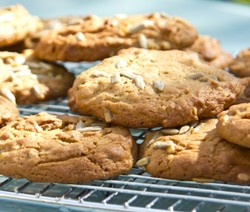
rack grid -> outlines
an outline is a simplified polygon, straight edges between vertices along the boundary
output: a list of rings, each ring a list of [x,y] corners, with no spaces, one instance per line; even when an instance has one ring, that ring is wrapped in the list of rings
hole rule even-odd
[[[203,211],[230,211],[245,212],[250,211],[250,185],[244,185],[228,184],[221,182],[201,183],[190,181],[183,181],[155,178],[151,176],[140,168],[134,167],[129,173],[102,180],[97,180],[87,183],[69,184],[45,183],[31,182],[25,179],[15,179],[6,177],[0,175],[0,209],[3,211],[33,211],[41,209],[46,212],[55,209],[62,212],[73,211],[144,211],[156,212],[167,211],[190,211],[194,212]],[[59,99],[34,105],[19,106],[20,116],[35,114],[44,111],[55,114],[71,114],[66,99]],[[137,143],[141,143],[146,132],[152,129],[131,129],[132,134]],[[87,63],[81,63],[81,66],[72,64],[66,64],[76,75],[93,64]]]

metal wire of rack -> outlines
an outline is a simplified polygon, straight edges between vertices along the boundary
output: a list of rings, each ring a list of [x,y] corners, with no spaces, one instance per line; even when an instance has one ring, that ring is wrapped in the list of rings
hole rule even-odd
[[[151,176],[140,168],[134,167],[126,174],[102,180],[97,180],[87,183],[69,184],[45,183],[31,182],[25,179],[15,179],[6,177],[0,175],[0,211],[34,211],[38,210],[47,211],[57,210],[62,212],[71,211],[144,211],[160,212],[163,211],[190,211],[194,212],[203,211],[240,211],[245,212],[250,211],[250,187],[246,185],[227,184],[222,182],[206,183],[199,183],[191,181],[183,181],[155,178]],[[20,115],[29,115],[38,113],[44,111],[55,114],[60,114],[71,113],[68,106],[66,99],[59,99],[35,105],[27,105],[19,107]],[[145,133],[151,129],[131,129],[131,133],[138,143],[142,142]],[[71,71],[77,74],[89,67],[91,64],[81,63],[81,66],[75,66],[72,64],[68,64]]]

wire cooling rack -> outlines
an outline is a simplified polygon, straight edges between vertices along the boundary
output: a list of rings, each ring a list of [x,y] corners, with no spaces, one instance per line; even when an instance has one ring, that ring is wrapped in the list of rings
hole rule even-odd
[[[191,181],[180,181],[156,178],[152,177],[146,172],[139,168],[133,167],[127,175],[121,175],[107,179],[101,180],[96,180],[88,183],[70,184],[46,183],[39,183],[31,182],[25,179],[15,179],[6,177],[0,175],[0,211],[41,211],[45,212],[54,211],[59,211],[63,212],[74,211],[140,211],[160,212],[165,211],[190,211],[195,212],[202,211],[220,211],[245,212],[250,211],[250,186],[244,185],[227,184],[222,182],[206,183],[199,183]],[[56,114],[60,114],[71,113],[68,106],[66,99],[58,99],[54,101],[51,101],[36,105],[28,105],[19,107],[20,115],[30,115],[45,111]],[[132,134],[138,144],[142,142],[145,133],[151,129],[131,129]],[[66,64],[68,68],[76,74],[76,75],[93,64],[81,63],[82,65]]]

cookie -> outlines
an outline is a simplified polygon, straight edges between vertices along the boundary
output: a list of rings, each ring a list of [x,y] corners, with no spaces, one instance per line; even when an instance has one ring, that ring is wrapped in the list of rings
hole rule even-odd
[[[238,77],[250,77],[250,47],[239,52],[239,54],[237,56],[230,65],[229,67],[229,71]]]
[[[27,50],[22,54],[10,52],[0,52],[0,65],[1,69],[0,76],[0,93],[10,99],[10,100],[19,104],[35,103],[46,100],[67,95],[67,91],[72,85],[74,80],[74,76],[66,70],[63,66],[56,64],[48,63],[34,59],[32,50]]]
[[[240,145],[244,147],[250,148],[250,103],[241,103],[243,104],[234,105],[230,107],[227,111],[224,111],[218,115],[217,131],[218,131],[219,136],[230,142]]]
[[[242,183],[250,183],[250,162],[249,157],[250,153],[250,149],[241,147],[223,140],[218,134],[216,128],[217,119],[209,119],[202,122],[195,127],[188,128],[184,125],[180,130],[174,129],[165,129],[147,134],[144,141],[140,147],[140,160],[138,160],[137,165],[142,167],[153,176],[156,177],[180,180],[192,180],[202,182],[210,182],[216,180],[228,182]],[[183,127],[186,130],[181,130]]]
[[[204,35],[200,35],[195,41],[193,45],[185,50],[189,51],[193,51],[199,53],[203,60],[209,64],[218,68],[225,69],[231,63],[233,59],[232,55],[223,50],[218,40],[209,36]]]
[[[83,17],[79,16],[65,16],[61,17],[45,19],[41,19],[42,23],[43,23],[43,27],[42,29],[26,38],[24,42],[26,47],[27,48],[32,49],[36,46],[39,41],[41,37],[46,35],[52,30],[59,30],[64,28],[68,26],[71,26],[83,23],[84,20]]]
[[[36,32],[37,31],[42,28],[42,23],[38,18],[31,15],[29,13],[22,5],[18,4],[12,6],[0,8],[0,26],[1,30],[0,39],[0,47],[2,47],[12,45],[19,42],[23,40],[29,35]]]
[[[241,94],[239,95],[234,103],[235,104],[246,103],[250,103],[250,77],[243,77],[245,78],[240,78],[238,79],[241,84],[243,87]]]
[[[197,36],[197,33],[193,26],[178,17],[173,17],[158,13],[155,13],[147,15],[141,15],[123,16],[119,15],[115,17],[105,18],[94,16],[87,16],[82,23],[74,26],[67,27],[63,30],[53,31],[41,38],[35,48],[35,52],[36,56],[44,60],[53,61],[59,60],[64,61],[93,61],[103,59],[111,56],[117,53],[118,50],[130,47],[138,47],[152,49],[161,49],[165,50],[174,49],[181,49],[192,45]]]
[[[18,110],[14,104],[6,98],[0,95],[0,126],[1,126],[7,122],[14,120],[18,117]]]
[[[128,129],[116,126],[109,126],[93,118],[87,117],[71,116],[65,115],[61,116],[51,115],[45,112],[39,114],[21,118],[8,124],[0,130],[0,147],[1,151],[0,158],[0,173],[6,176],[17,178],[25,178],[31,181],[47,182],[70,183],[85,182],[93,180],[107,178],[128,172],[133,166],[137,156],[137,146],[132,137]]]
[[[126,50],[122,50],[119,55],[106,59],[97,65],[81,73],[76,79],[73,86],[73,95],[75,99],[75,107],[84,114],[91,114],[105,121],[123,126],[136,128],[145,127],[154,127],[158,126],[171,127],[179,126],[202,118],[210,117],[219,113],[225,108],[228,108],[235,100],[241,90],[240,83],[232,76],[223,70],[217,69],[201,62],[195,53],[190,53],[178,50],[161,51],[155,50],[148,50],[136,48],[131,48]]]

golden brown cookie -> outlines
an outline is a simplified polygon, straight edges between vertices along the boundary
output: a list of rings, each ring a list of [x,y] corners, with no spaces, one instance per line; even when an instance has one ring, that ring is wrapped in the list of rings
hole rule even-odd
[[[27,50],[22,54],[10,52],[0,52],[0,65],[1,69],[0,76],[0,93],[10,99],[10,100],[19,104],[35,103],[46,100],[67,95],[67,90],[72,86],[74,80],[74,76],[70,73],[62,66],[57,64],[49,63],[38,60],[33,57],[33,50]]]
[[[230,107],[227,111],[224,111],[218,115],[217,131],[218,131],[219,136],[230,142],[240,145],[244,147],[250,148],[250,103],[241,103],[243,104],[234,105]]]
[[[243,87],[243,88],[240,95],[239,95],[234,103],[235,104],[245,103],[249,103],[250,101],[250,77],[243,77],[238,79],[241,84]]]
[[[38,18],[31,15],[29,13],[22,5],[18,4],[12,6],[0,8],[0,27],[1,31],[0,36],[0,47],[2,47],[12,45],[19,42],[23,40],[29,35],[36,32],[37,31],[42,28],[42,23]]]
[[[52,30],[58,30],[63,29],[68,26],[74,26],[72,25],[82,24],[84,20],[84,18],[80,16],[62,16],[62,17],[43,19],[41,19],[42,23],[43,23],[43,27],[42,29],[26,38],[24,43],[25,43],[26,48],[32,49],[36,46],[39,41],[41,37],[46,35]]]
[[[158,13],[155,13],[147,15],[117,16],[108,18],[103,18],[95,16],[87,16],[81,24],[67,27],[64,30],[54,31],[41,38],[35,49],[36,56],[42,59],[50,61],[62,60],[63,61],[93,61],[103,59],[111,56],[117,53],[121,49],[132,47],[139,47],[149,49],[161,49],[165,50],[174,49],[180,49],[192,45],[197,36],[196,29],[188,23],[177,17],[173,17]]]
[[[238,77],[250,77],[250,47],[239,52],[239,54],[237,56],[230,65],[229,67],[229,71],[234,74]]]
[[[216,180],[229,182],[242,183],[250,183],[250,159],[249,161],[250,150],[228,142],[222,139],[217,133],[216,127],[217,119],[210,119],[201,122],[195,127],[183,126],[180,130],[174,129],[166,129],[156,132],[152,132],[147,134],[144,141],[140,147],[140,155],[141,159],[137,162],[137,165],[142,167],[153,176],[162,178],[182,180],[207,181],[212,181]]]
[[[17,178],[25,178],[32,181],[47,182],[72,183],[83,182],[115,176],[129,171],[135,163],[137,156],[137,146],[130,134],[129,130],[121,127],[113,126],[109,126],[93,118],[87,117],[71,116],[65,115],[61,116],[51,115],[45,112],[40,114],[20,118],[8,124],[0,130],[0,173],[7,176]]]
[[[232,55],[224,51],[220,45],[219,41],[216,39],[209,36],[204,35],[200,35],[195,41],[193,45],[185,50],[189,51],[193,51],[199,53],[199,54],[205,62],[218,68],[224,69],[225,68],[231,63],[233,59]]]
[[[176,50],[166,51],[148,50],[136,48],[131,48],[126,50],[122,50],[118,56],[114,56],[105,60],[97,65],[81,73],[76,79],[73,86],[73,93],[75,100],[75,107],[84,114],[91,114],[102,120],[112,123],[128,127],[154,127],[158,126],[171,127],[179,126],[195,120],[213,116],[219,113],[232,104],[241,91],[240,83],[232,76],[223,70],[217,69],[201,62],[195,53],[190,53],[183,51]]]
[[[0,95],[0,126],[1,126],[7,122],[14,120],[18,117],[18,109],[17,109],[15,104],[14,104],[6,98]]]

